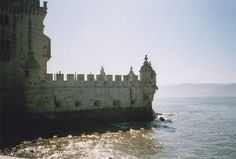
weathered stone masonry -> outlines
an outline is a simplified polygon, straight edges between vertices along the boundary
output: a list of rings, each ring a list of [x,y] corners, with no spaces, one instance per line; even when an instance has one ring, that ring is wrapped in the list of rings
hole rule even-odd
[[[2,125],[1,133],[10,136],[9,132],[14,132],[14,130],[19,124],[18,134],[22,127],[27,129],[27,121],[29,121],[31,127],[42,120],[53,125],[59,123],[60,127],[64,127],[60,123],[67,124],[73,122],[77,123],[95,119],[98,121],[121,121],[144,120],[153,120],[152,104],[153,96],[157,89],[156,82],[156,74],[146,56],[143,64],[140,70],[140,78],[134,73],[131,67],[129,74],[123,76],[119,75],[106,75],[104,69],[102,68],[99,75],[88,74],[85,80],[85,75],[79,74],[78,75],[70,74],[66,75],[66,81],[63,74],[47,74],[47,62],[51,57],[50,39],[44,33],[44,26],[43,22],[47,12],[47,1],[40,6],[40,0],[0,0],[0,109]]]
[[[53,80],[53,74],[47,74],[46,80],[39,83],[28,83],[28,87],[30,87],[27,92],[28,99],[29,99],[27,111],[39,113],[46,114],[46,112],[67,112],[85,110],[101,109],[106,108],[110,108],[143,107],[151,107],[151,103],[153,99],[153,95],[156,89],[155,78],[150,78],[147,82],[138,80],[138,76],[135,75],[131,69],[128,75],[124,75],[122,80],[121,75],[115,75],[115,82],[112,75],[96,75],[96,80],[93,74],[87,75],[87,80],[84,79],[85,76],[80,74],[76,76],[72,74],[67,75],[67,81],[64,80],[64,74],[58,74],[54,75],[55,79]],[[151,66],[147,62],[143,68]],[[155,76],[155,72],[152,69],[153,76]],[[141,74],[145,71],[141,68]]]

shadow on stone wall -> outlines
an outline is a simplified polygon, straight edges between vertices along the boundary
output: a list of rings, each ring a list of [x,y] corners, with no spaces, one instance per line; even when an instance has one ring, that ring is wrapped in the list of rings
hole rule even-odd
[[[25,115],[24,104],[24,92],[22,88],[16,88],[12,89],[6,88],[7,89],[2,88],[1,91],[1,127],[2,145],[0,146],[4,146],[6,144],[11,142],[11,139],[15,138],[15,136],[17,136],[22,133],[22,129],[21,126],[24,125],[23,121],[24,113]]]
[[[131,108],[133,107],[125,108],[117,108],[89,110],[86,110],[74,112],[65,112],[61,113],[47,114],[52,118],[49,118],[42,114],[40,115],[33,114],[29,115],[25,114],[23,107],[18,105],[16,109],[4,109],[3,122],[3,147],[13,146],[24,140],[31,140],[36,139],[39,137],[52,137],[53,135],[73,133],[74,132],[81,132],[98,131],[95,129],[102,128],[112,123],[127,122],[148,121],[152,121],[154,118],[154,114],[151,108]],[[17,100],[22,104],[25,102],[22,100]],[[14,101],[10,104],[16,104]],[[14,93],[20,93],[18,92],[14,91]]]

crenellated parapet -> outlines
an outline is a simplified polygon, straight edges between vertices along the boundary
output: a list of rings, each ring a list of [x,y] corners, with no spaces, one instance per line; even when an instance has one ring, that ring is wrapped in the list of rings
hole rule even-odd
[[[101,69],[99,74],[62,74],[59,70],[59,73],[55,74],[46,74],[46,76],[45,81],[42,81],[42,83],[46,83],[48,87],[49,86],[51,85],[56,86],[65,86],[63,87],[70,86],[78,87],[89,86],[99,86],[97,85],[104,86],[133,86],[135,85],[141,87],[145,90],[147,90],[150,92],[155,92],[156,88],[156,76],[155,72],[152,68],[151,63],[147,61],[147,56],[145,56],[145,60],[143,66],[141,66],[140,73],[140,78],[134,73],[133,68],[134,67],[131,67],[129,73],[126,75],[107,75],[105,72],[103,66]]]
[[[84,75],[86,74],[67,74],[65,75],[60,72],[56,74],[46,74],[45,82],[56,82],[60,81],[67,82],[73,82],[71,81],[78,82],[135,82],[139,81],[138,78],[138,76],[134,74],[132,66],[128,75],[106,75],[106,74],[103,67],[102,66],[100,73],[101,74],[90,74]]]
[[[104,76],[99,74],[95,75],[96,74],[65,74],[60,73],[56,74],[47,74],[46,77],[45,81],[48,82],[55,82],[59,81],[68,82],[74,81],[74,82],[78,81],[79,82],[83,81],[84,82],[97,82],[101,81],[108,82],[132,82],[139,81],[137,74],[134,78],[133,76],[131,79],[129,75],[104,75]]]

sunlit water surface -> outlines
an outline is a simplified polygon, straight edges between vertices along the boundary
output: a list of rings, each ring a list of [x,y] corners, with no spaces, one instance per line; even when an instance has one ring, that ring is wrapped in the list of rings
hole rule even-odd
[[[39,138],[33,141],[25,141],[13,148],[1,150],[1,154],[29,158],[115,158],[189,158],[194,158],[232,159],[236,158],[236,97],[205,97],[203,98],[163,98],[157,99],[153,106],[155,110],[163,113],[163,117],[168,120],[163,122],[157,119],[150,123],[124,123],[114,124],[104,130],[91,133],[75,134],[69,134],[64,137],[55,136],[51,138],[45,139]]]

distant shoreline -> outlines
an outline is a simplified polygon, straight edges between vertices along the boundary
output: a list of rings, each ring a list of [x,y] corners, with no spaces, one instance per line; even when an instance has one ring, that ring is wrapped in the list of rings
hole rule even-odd
[[[159,90],[156,96],[159,97],[214,97],[226,97],[224,96],[235,97],[236,95],[236,83],[226,84],[217,84],[211,83],[205,84],[201,83],[197,84],[183,83],[184,84],[170,85],[161,85],[159,86]]]

